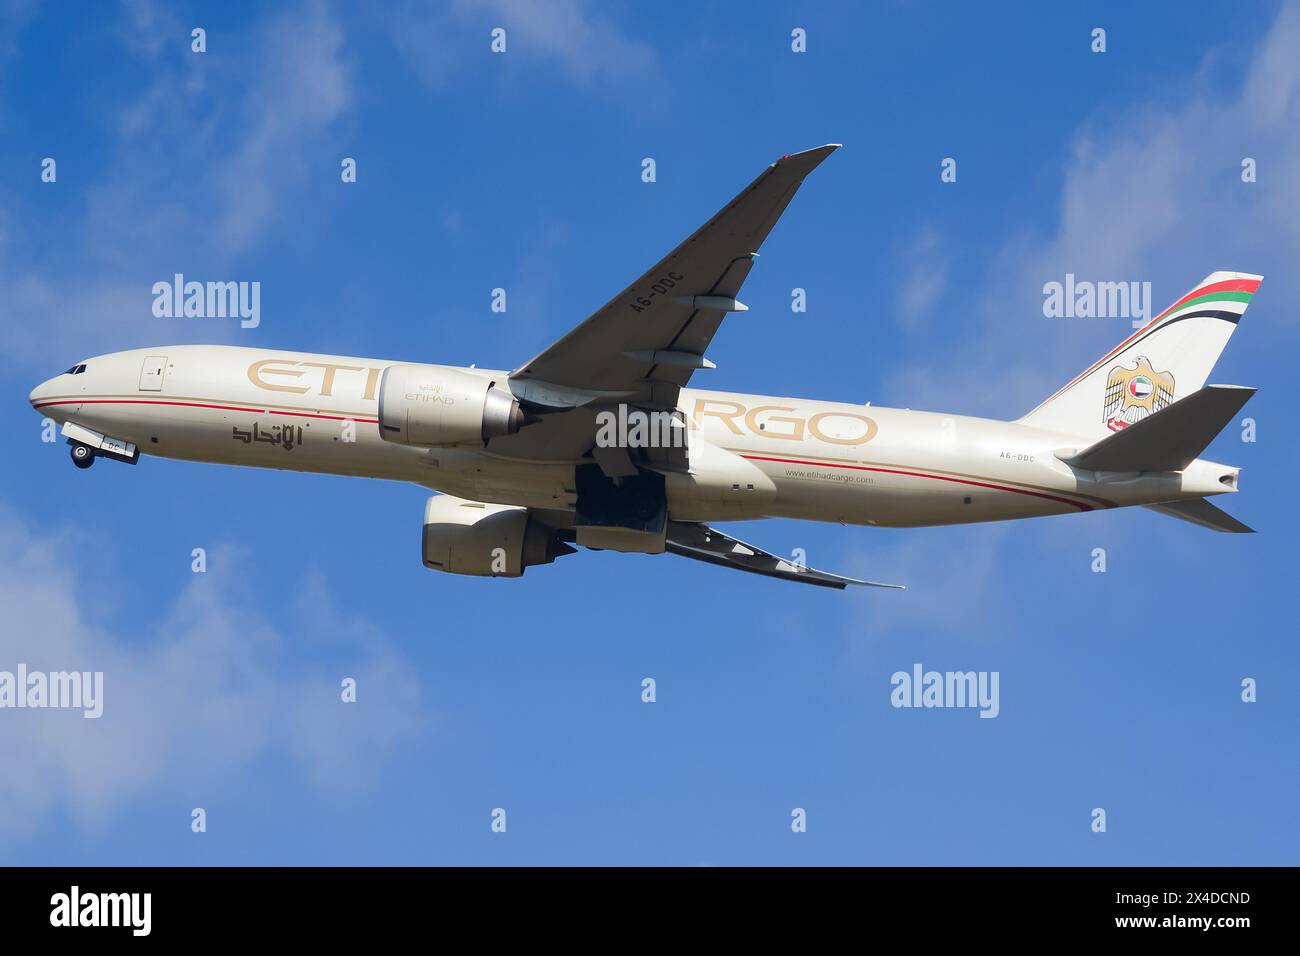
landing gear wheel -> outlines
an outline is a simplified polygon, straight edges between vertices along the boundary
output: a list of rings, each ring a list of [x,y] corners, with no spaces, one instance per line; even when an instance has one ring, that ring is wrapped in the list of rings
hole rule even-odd
[[[93,449],[86,445],[80,444],[74,444],[71,449],[71,457],[75,466],[81,469],[89,468],[94,463],[95,457]]]

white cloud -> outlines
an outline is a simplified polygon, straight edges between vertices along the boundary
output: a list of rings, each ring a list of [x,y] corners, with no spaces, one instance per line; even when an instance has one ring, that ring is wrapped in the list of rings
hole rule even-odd
[[[1276,322],[1293,319],[1283,304],[1300,292],[1290,275],[1300,249],[1300,93],[1300,5],[1284,5],[1252,59],[1235,95],[1213,98],[1199,86],[1179,104],[1138,103],[1105,129],[1087,123],[1077,131],[1064,167],[1058,221],[1050,233],[1025,232],[1008,240],[990,256],[987,285],[975,295],[976,308],[953,308],[954,321],[977,323],[973,338],[957,338],[945,354],[927,349],[924,360],[899,367],[889,380],[889,403],[1007,419],[1018,417],[1131,330],[1127,322],[1075,321],[1043,318],[1041,286],[1072,271],[1081,278],[1153,281],[1155,313],[1210,272],[1220,269],[1265,273],[1266,280],[1253,310],[1267,309]],[[1002,590],[997,585],[1011,528],[1004,523],[915,531],[851,562],[860,576],[909,584],[904,595],[856,594],[849,655],[860,666],[868,666],[878,652],[877,643],[862,636],[920,629],[958,636],[969,634],[968,622],[995,614]],[[1100,515],[1035,520],[1025,525],[1044,540],[1089,548],[1098,539]],[[902,319],[906,321],[943,298],[922,285],[904,295]],[[1248,185],[1240,181],[1240,160],[1246,155],[1259,160],[1260,182]],[[914,277],[934,247],[923,235],[912,251]],[[1103,526],[1111,542],[1126,524]],[[1187,530],[1169,520],[1171,534]],[[1249,314],[1240,334],[1250,334]],[[1098,530],[1081,539],[1084,526]]]
[[[897,317],[901,325],[906,328],[928,325],[931,311],[938,302],[946,288],[948,275],[948,267],[941,239],[937,231],[930,227],[921,228],[916,238],[904,256],[905,279],[900,293]]]
[[[76,361],[108,351],[131,347],[133,337],[146,337],[146,329],[153,331],[152,338],[180,339],[171,329],[163,335],[151,313],[148,287],[112,279],[73,278],[65,281],[54,275],[33,274],[6,282],[8,320],[0,339],[11,360],[26,359],[38,368],[29,376],[34,386],[39,378],[49,377]]]
[[[624,76],[649,66],[654,58],[649,47],[629,40],[608,20],[590,10],[585,0],[556,0],[543,4],[525,0],[459,0],[457,7],[465,12],[484,13],[496,16],[516,40],[516,50],[556,60],[572,78],[585,84],[598,78]]]
[[[12,359],[40,369],[71,361],[67,356],[192,337],[214,342],[234,335],[233,328],[209,324],[161,327],[151,313],[153,283],[178,271],[226,279],[255,279],[237,264],[281,227],[297,227],[285,210],[311,178],[337,182],[337,164],[313,169],[322,145],[346,117],[353,101],[353,79],[345,55],[343,30],[322,0],[305,0],[253,28],[251,41],[216,52],[222,38],[209,36],[209,54],[191,53],[187,29],[166,27],[168,16],[144,1],[127,4],[121,35],[129,50],[148,59],[149,84],[120,109],[103,155],[75,157],[75,165],[61,162],[59,181],[46,189],[84,189],[85,202],[54,220],[40,201],[19,202],[6,214],[3,233],[46,236],[43,242],[12,251],[0,266],[0,280],[10,292],[10,319],[0,327],[0,344]],[[156,44],[159,36],[174,33],[172,48]]]
[[[507,47],[504,63],[544,61],[556,62],[571,82],[590,88],[594,83],[637,75],[652,67],[655,61],[652,47],[627,38],[611,20],[591,10],[586,0],[553,0],[544,4],[525,0],[456,0],[447,9],[409,2],[395,7],[386,13],[387,31],[393,43],[424,84],[433,90],[445,90],[475,62],[490,57],[490,31],[498,27],[506,30]]]
[[[189,29],[182,29],[171,8],[154,0],[122,0],[122,6],[125,16],[117,31],[119,37],[135,54],[151,59],[158,58],[168,43],[189,44]]]
[[[16,55],[20,52],[19,37],[37,14],[41,0],[0,0],[0,58]]]
[[[1256,310],[1267,306],[1270,288],[1284,293],[1291,265],[1300,255],[1300,176],[1300,67],[1300,5],[1284,5],[1252,58],[1236,95],[1214,96],[1202,82],[1180,103],[1138,103],[1115,120],[1078,129],[1064,169],[1057,225],[1047,236],[1028,231],[1005,242],[986,269],[989,279],[973,310],[961,310],[962,321],[979,322],[978,342],[961,341],[946,355],[898,369],[890,383],[890,400],[922,408],[936,408],[1014,419],[1131,330],[1123,322],[1087,325],[1087,320],[1046,319],[1042,314],[1042,285],[1070,272],[1083,279],[1153,281],[1156,312],[1213,270],[1263,272],[1267,278]],[[1259,161],[1260,182],[1248,185],[1240,181],[1240,161],[1247,155]]]
[[[306,146],[334,124],[352,104],[352,80],[343,59],[343,31],[322,2],[310,2],[299,10],[272,23],[265,34],[261,58],[265,68],[243,106],[239,146],[232,157],[219,167],[217,177],[225,203],[215,230],[221,243],[233,253],[252,247],[275,218],[284,189],[308,176]],[[337,178],[337,165],[317,174]]]
[[[60,182],[47,188],[84,190],[85,200],[53,218],[40,199],[6,201],[0,228],[0,282],[9,294],[8,320],[0,328],[0,348],[32,378],[90,354],[170,341],[231,341],[238,335],[233,324],[194,323],[162,325],[151,313],[153,283],[178,271],[206,278],[257,279],[254,255],[282,230],[309,229],[295,200],[311,181],[338,181],[337,159],[320,166],[330,141],[344,143],[356,92],[344,29],[325,0],[305,0],[290,8],[278,8],[243,37],[210,34],[207,55],[190,52],[188,27],[153,0],[124,0],[116,36],[130,53],[147,60],[148,83],[129,101],[121,104],[105,150],[60,165]],[[417,69],[455,80],[471,52],[463,38],[447,42],[448,24],[462,35],[482,26],[482,56],[487,55],[488,30],[499,22],[510,31],[510,55],[520,63],[555,62],[572,81],[585,85],[638,71],[653,61],[649,48],[625,38],[608,19],[580,0],[541,5],[503,0],[459,0],[443,13],[412,4],[377,18]],[[15,235],[45,236],[42,242],[14,245]]]
[[[236,567],[239,555],[231,550],[209,552],[209,571],[194,578],[155,619],[146,612],[116,628],[105,623],[99,610],[111,604],[115,584],[110,562],[78,560],[86,542],[69,533],[39,536],[8,510],[0,510],[0,605],[6,608],[6,624],[0,635],[0,670],[14,671],[20,661],[35,671],[104,671],[103,717],[85,720],[80,711],[3,709],[0,717],[0,836],[30,835],[64,812],[85,829],[100,829],[133,800],[172,795],[177,801],[177,826],[186,826],[190,807],[251,784],[239,774],[266,759],[291,761],[311,784],[324,791],[350,791],[369,787],[395,748],[430,730],[420,711],[419,688],[408,667],[370,627],[338,618],[320,586],[308,581],[294,607],[296,628],[311,635],[306,642],[278,630],[260,609],[265,593],[249,585]],[[340,702],[340,682],[345,675],[358,679],[358,703]],[[347,661],[331,667],[303,663],[308,658]]]
[[[997,547],[1011,529],[1004,522],[945,529],[918,529],[861,531],[861,544],[851,551],[846,564],[854,577],[904,584],[908,590],[896,593],[869,588],[853,589],[850,597],[866,621],[868,633],[890,634],[905,626],[908,630],[931,630],[937,633],[967,633],[970,620],[981,619],[993,611],[1000,595],[995,580],[1001,572]],[[872,535],[889,534],[891,542],[874,551],[864,547]]]

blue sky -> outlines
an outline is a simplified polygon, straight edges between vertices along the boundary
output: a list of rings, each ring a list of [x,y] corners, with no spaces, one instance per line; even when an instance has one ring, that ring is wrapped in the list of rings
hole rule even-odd
[[[351,5],[0,3],[0,416],[15,454],[0,475],[0,665],[105,671],[105,715],[0,710],[0,863],[1295,864],[1298,685],[1292,582],[1296,549],[1294,364],[1300,223],[1300,7],[1267,3],[1029,5],[908,3],[662,4],[463,0],[445,9],[401,2],[365,15]],[[418,559],[422,488],[164,461],[75,471],[62,444],[45,444],[25,397],[32,385],[89,354],[155,344],[204,341],[511,368],[563,334],[683,238],[778,155],[827,142],[846,144],[810,178],[767,243],[743,295],[752,311],[730,319],[714,342],[708,386],[1015,418],[1126,334],[1127,319],[1045,319],[1041,286],[1065,277],[1151,282],[1157,311],[1215,269],[1264,273],[1264,285],[1210,380],[1258,386],[1255,443],[1230,425],[1208,455],[1244,467],[1243,491],[1224,504],[1261,534],[1221,536],[1142,510],[949,529],[891,531],[774,521],[734,527],[744,538],[826,568],[910,585],[908,592],[828,593],[664,558],[582,552],[514,581],[464,579],[426,571]],[[931,669],[999,671],[1001,715],[892,709],[890,674],[919,662]],[[150,287],[173,275],[262,282],[262,325],[152,317]],[[358,703],[337,702],[342,677],[358,679]],[[358,182],[340,183],[342,157],[357,158]],[[489,31],[507,29],[507,53],[491,55]],[[190,572],[192,548],[208,549],[208,573]],[[1258,680],[1258,703],[1240,702],[1242,678]],[[807,289],[808,312],[790,312],[791,288]],[[940,183],[942,158],[958,160],[957,183]],[[190,52],[191,28],[207,29],[207,53]],[[1093,27],[1107,29],[1107,53],[1089,52]],[[191,808],[207,810],[208,832],[190,832]],[[57,159],[57,183],[40,182],[42,158]],[[1090,832],[1092,808],[1106,808],[1107,833]],[[790,832],[793,807],[807,810],[808,832]],[[489,831],[494,807],[508,811],[507,833]],[[488,308],[496,286],[508,291],[506,315]],[[807,30],[807,53],[790,51],[792,28]],[[1241,182],[1242,158],[1257,160],[1258,182]],[[657,680],[658,702],[640,702],[645,676]],[[1108,572],[1091,573],[1093,549],[1106,548]],[[645,156],[657,161],[656,183],[639,178]]]

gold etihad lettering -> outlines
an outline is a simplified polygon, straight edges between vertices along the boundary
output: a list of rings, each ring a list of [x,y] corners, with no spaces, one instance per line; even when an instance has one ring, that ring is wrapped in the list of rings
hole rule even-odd
[[[793,406],[760,405],[751,408],[737,401],[700,398],[696,400],[690,425],[691,429],[699,429],[706,418],[719,419],[733,435],[742,436],[747,433],[759,437],[780,440],[805,440],[805,433],[825,443],[851,446],[864,445],[877,435],[878,427],[874,420],[864,415],[840,410],[820,412],[809,417],[770,415],[760,422],[760,415],[773,412],[796,412]],[[830,423],[834,419],[855,423],[847,427],[835,427]],[[771,431],[768,427],[774,424],[782,426],[782,431]]]
[[[314,387],[321,397],[332,397],[337,374],[341,372],[365,372],[366,376],[362,400],[373,400],[383,369],[379,368],[306,361],[297,362],[278,359],[266,359],[252,363],[247,370],[247,377],[252,384],[259,388],[272,391],[305,394],[312,391]],[[303,369],[320,369],[319,382],[314,385],[279,383],[267,380],[268,375],[296,380],[307,374]]]

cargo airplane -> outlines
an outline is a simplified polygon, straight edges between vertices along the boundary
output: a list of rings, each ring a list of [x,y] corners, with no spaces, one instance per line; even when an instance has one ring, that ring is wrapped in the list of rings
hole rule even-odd
[[[31,391],[34,409],[60,423],[75,465],[85,468],[99,458],[135,464],[139,455],[407,481],[435,490],[425,507],[422,547],[426,567],[456,574],[514,577],[577,549],[672,554],[796,582],[835,588],[870,583],[818,570],[732,538],[713,523],[777,517],[883,527],[913,527],[1003,520],[1141,506],[1218,531],[1250,531],[1207,499],[1238,490],[1239,469],[1198,457],[1253,393],[1253,389],[1204,383],[1262,279],[1254,274],[1215,272],[1024,415],[1010,422],[837,402],[709,391],[687,386],[714,366],[704,355],[726,316],[747,310],[738,297],[765,239],[807,175],[838,147],[829,145],[781,158],[657,264],[558,341],[511,371],[225,346],[171,346],[125,351],[85,359]]]

